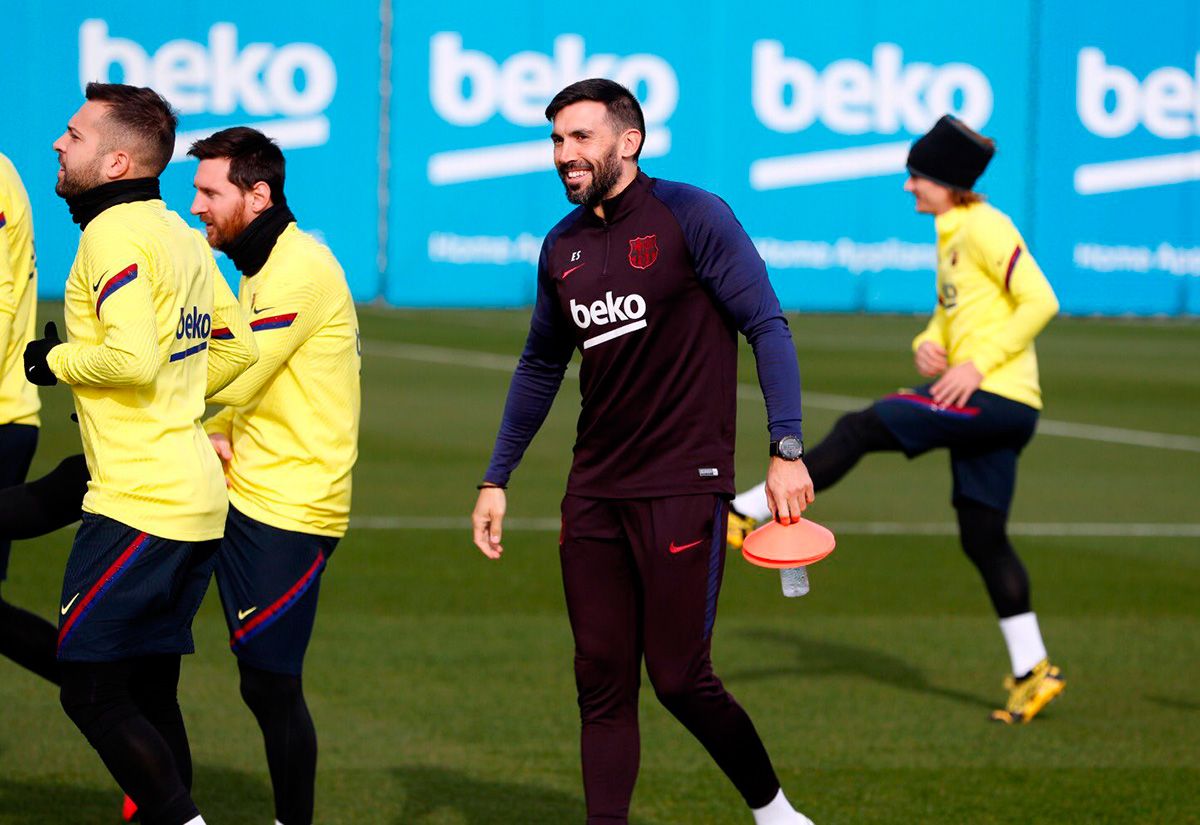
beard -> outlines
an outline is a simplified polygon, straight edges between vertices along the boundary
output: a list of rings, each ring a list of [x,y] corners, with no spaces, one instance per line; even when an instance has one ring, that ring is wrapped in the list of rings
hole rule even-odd
[[[609,154],[599,159],[598,164],[593,164],[583,160],[558,165],[558,171],[565,188],[565,193],[569,202],[591,208],[599,204],[619,181],[621,173],[621,165],[618,150],[615,143]],[[573,190],[567,179],[568,172],[578,170],[586,170],[591,172],[591,184]]]
[[[249,224],[240,214],[234,214],[226,221],[213,220],[211,224],[206,224],[206,234],[210,247],[226,252],[233,241],[238,238]]]
[[[65,199],[80,195],[105,183],[101,170],[103,158],[99,154],[89,165],[74,170],[63,167],[63,177],[55,183],[55,193]]]

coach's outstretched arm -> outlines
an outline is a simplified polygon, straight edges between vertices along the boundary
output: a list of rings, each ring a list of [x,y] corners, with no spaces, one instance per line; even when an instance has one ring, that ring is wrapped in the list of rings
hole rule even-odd
[[[547,416],[561,383],[574,348],[572,336],[561,314],[547,266],[547,245],[544,243],[539,261],[537,295],[525,346],[511,381],[501,423],[490,462],[484,478],[472,517],[474,543],[489,558],[498,559],[502,552],[502,524],[506,509],[505,487],[529,444]]]

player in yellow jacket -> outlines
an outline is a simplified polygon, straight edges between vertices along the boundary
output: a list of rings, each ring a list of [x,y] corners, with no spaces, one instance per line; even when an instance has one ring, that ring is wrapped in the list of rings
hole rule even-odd
[[[76,535],[64,578],[58,645],[62,705],[122,787],[139,805],[144,821],[180,825],[203,822],[190,796],[191,758],[176,696],[181,654],[192,652],[191,622],[206,589],[227,509],[222,472],[200,424],[209,380],[209,342],[213,332],[215,262],[203,239],[161,201],[157,180],[174,150],[176,117],[167,102],[151,89],[91,82],[84,102],[53,146],[60,159],[56,192],[66,200],[83,235],[64,290],[68,343],[60,342],[53,324],[24,350],[25,375],[31,382],[48,386],[61,380],[72,388],[90,480],[83,502],[83,522]],[[254,357],[246,347],[243,368]]]
[[[20,485],[25,479],[38,442],[40,404],[36,386],[24,380],[21,355],[27,343],[35,338],[37,278],[32,211],[28,196],[16,169],[9,158],[0,153],[0,487]],[[48,621],[6,602],[0,595],[0,653],[52,682],[58,682],[58,670],[53,654],[53,642],[57,631]],[[0,585],[6,579],[11,545],[7,538],[0,538]]]
[[[255,129],[236,126],[196,142],[188,153],[199,159],[192,210],[205,223],[210,245],[225,252],[242,274],[238,293],[261,354],[258,362],[211,400],[226,406],[204,424],[224,464],[231,506],[215,572],[230,634],[230,647],[238,659],[242,695],[262,730],[273,788],[277,823],[307,825],[312,822],[317,739],[302,691],[301,668],[314,623],[321,575],[348,523],[351,494],[351,471],[356,459],[360,406],[358,328],[354,304],[341,268],[329,249],[298,228],[284,196],[285,160],[277,145]]]
[[[934,216],[937,235],[937,305],[928,326],[913,342],[916,369],[933,383],[888,396],[864,410],[843,416],[828,436],[805,456],[817,491],[833,485],[869,451],[902,451],[910,458],[940,446],[950,449],[954,501],[963,549],[979,570],[997,614],[1010,657],[1012,675],[1004,681],[1010,695],[1005,708],[992,713],[993,719],[1007,723],[1028,722],[1066,686],[1059,669],[1050,664],[1036,616],[1031,607],[1028,574],[1009,542],[1006,527],[1020,453],[1033,435],[1042,404],[1034,339],[1059,309],[1055,295],[1012,221],[972,190],[994,153],[994,143],[951,116],[944,116],[910,151],[905,189],[914,195],[918,212]],[[731,540],[737,543],[752,524],[769,516],[760,487],[734,499],[739,524],[731,517]]]

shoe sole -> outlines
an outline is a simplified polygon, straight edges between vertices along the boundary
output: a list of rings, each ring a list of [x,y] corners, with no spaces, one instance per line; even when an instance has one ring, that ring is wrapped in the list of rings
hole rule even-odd
[[[1003,709],[992,711],[989,717],[990,720],[1008,725],[1019,724],[1028,724],[1039,712],[1065,689],[1065,681],[1061,679],[1048,679],[1044,690],[1040,691],[1029,704],[1025,713],[1021,714],[1015,714]]]

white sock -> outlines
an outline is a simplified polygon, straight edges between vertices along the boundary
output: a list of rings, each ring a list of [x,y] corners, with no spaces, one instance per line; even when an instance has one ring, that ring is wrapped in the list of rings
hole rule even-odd
[[[762,808],[752,809],[755,825],[813,825],[812,821],[795,810],[788,801],[781,788],[772,802]]]
[[[1047,653],[1034,611],[998,620],[1006,642],[1014,676],[1020,677],[1030,672],[1034,666],[1047,657]]]
[[[732,503],[733,509],[742,514],[761,522],[770,518],[770,511],[765,490],[765,481],[735,497]]]

